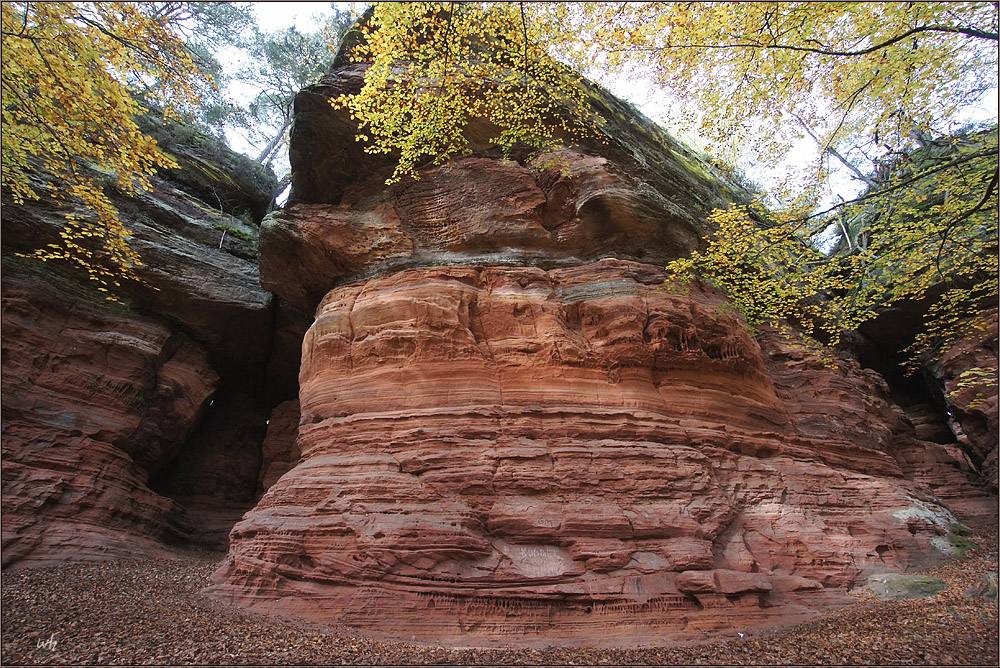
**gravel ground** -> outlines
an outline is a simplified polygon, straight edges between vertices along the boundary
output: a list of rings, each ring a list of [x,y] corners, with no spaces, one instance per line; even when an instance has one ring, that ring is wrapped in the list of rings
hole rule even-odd
[[[798,626],[753,634],[741,639],[680,647],[621,649],[455,649],[375,640],[352,635],[349,629],[324,630],[305,624],[254,615],[209,601],[199,595],[216,566],[217,556],[193,555],[177,561],[147,560],[79,564],[5,572],[2,577],[2,665],[105,664],[128,665],[170,664],[399,665],[421,664],[566,665],[773,665],[777,664],[888,665],[998,665],[998,603],[963,596],[987,572],[997,573],[997,529],[991,528],[972,537],[981,546],[961,559],[925,572],[945,579],[949,589],[926,600],[880,601],[869,595],[858,596],[858,604]]]

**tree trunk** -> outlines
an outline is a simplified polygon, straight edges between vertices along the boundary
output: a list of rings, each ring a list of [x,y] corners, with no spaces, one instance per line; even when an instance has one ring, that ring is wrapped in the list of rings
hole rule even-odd
[[[876,182],[864,174],[831,146],[823,143],[820,139],[803,120],[803,119],[794,113],[792,114],[810,137],[820,145],[823,150],[836,158],[846,167],[868,186],[872,190],[876,190],[880,187]]]
[[[281,141],[284,137],[285,133],[291,124],[291,118],[287,116],[281,128],[269,142],[265,149],[260,153],[256,159],[257,162],[263,165],[269,165],[272,160],[274,154],[280,145]]]

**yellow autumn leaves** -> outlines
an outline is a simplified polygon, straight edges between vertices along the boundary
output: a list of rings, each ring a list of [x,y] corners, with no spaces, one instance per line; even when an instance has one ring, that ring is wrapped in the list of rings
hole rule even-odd
[[[364,36],[352,54],[354,60],[369,63],[361,93],[334,100],[334,105],[347,107],[359,125],[359,140],[366,142],[369,153],[394,153],[399,159],[390,183],[405,175],[416,176],[416,168],[425,161],[438,164],[469,149],[469,126],[474,120],[506,154],[519,142],[538,150],[552,145],[557,138],[577,137],[585,132],[585,94],[576,74],[547,55],[541,46],[549,26],[530,17],[521,3],[453,3],[411,2],[407,3],[377,3],[370,20],[360,27]]]
[[[644,68],[658,87],[699,109],[700,131],[725,157],[748,151],[758,163],[779,164],[795,140],[815,141],[816,159],[771,193],[785,204],[715,211],[709,219],[717,228],[703,251],[670,266],[681,276],[698,275],[725,288],[751,324],[787,320],[833,344],[889,304],[934,297],[926,329],[914,343],[914,351],[929,350],[967,326],[983,299],[996,299],[996,188],[996,130],[949,143],[960,109],[979,100],[997,77],[997,9],[995,4],[942,2],[566,3],[418,3],[376,3],[355,58],[370,63],[361,94],[336,101],[352,111],[368,151],[400,156],[394,179],[415,174],[422,161],[439,163],[466,150],[485,127],[505,151],[518,142],[535,146],[580,135],[592,121],[574,71],[598,75]],[[863,196],[819,216],[813,212],[834,167],[848,170],[869,187]],[[833,224],[842,231],[839,250],[827,256],[812,243],[816,235]]]
[[[697,111],[698,132],[713,144],[709,150],[721,154],[744,151],[759,164],[779,164],[793,143],[811,131],[824,146],[860,149],[849,157],[860,160],[863,152],[875,157],[888,145],[894,150],[918,131],[946,132],[960,109],[997,83],[997,7],[989,2],[775,2],[641,3],[552,3],[563,7],[564,21],[577,26],[577,37],[568,40],[561,34],[556,49],[577,66],[595,72],[626,72],[640,66],[654,78],[656,86]],[[803,177],[805,188],[824,175],[813,173]],[[823,170],[823,161],[816,161],[815,169]]]
[[[775,213],[760,205],[715,211],[710,218],[719,228],[708,240],[706,249],[671,263],[667,268],[684,282],[696,276],[724,289],[752,326],[789,321],[835,345],[846,331],[854,330],[879,314],[879,309],[901,303],[917,304],[928,298],[926,322],[908,350],[915,356],[934,352],[976,329],[985,329],[985,305],[996,304],[998,294],[997,155],[996,129],[938,141],[935,160],[926,155],[929,149],[916,149],[906,158],[906,167],[859,201],[840,208],[834,216],[811,218],[806,209],[785,208]],[[842,226],[849,237],[856,228],[854,239],[827,257],[808,243],[813,235],[838,219],[855,218],[854,224]]]
[[[155,141],[140,133],[133,119],[142,109],[134,96],[141,91],[148,100],[176,106],[197,103],[194,82],[199,75],[189,52],[164,20],[156,18],[154,4],[106,2],[3,2],[2,7],[2,181],[17,203],[49,195],[67,207],[67,223],[58,241],[34,253],[38,259],[65,259],[80,267],[107,292],[141,262],[128,242],[129,234],[105,191],[108,187],[132,194],[149,188],[149,177],[159,168],[177,165],[157,149]]]
[[[933,297],[928,325],[914,343],[914,350],[928,350],[973,324],[980,304],[997,296],[997,130],[956,135],[957,112],[997,84],[997,6],[986,2],[524,3],[410,2],[375,4],[351,57],[368,64],[361,93],[333,101],[351,111],[367,151],[399,159],[390,181],[417,174],[418,167],[493,144],[509,155],[518,145],[534,151],[576,141],[596,124],[580,74],[624,73],[632,66],[644,67],[657,87],[698,106],[701,132],[727,157],[747,148],[759,163],[779,163],[794,140],[812,138],[817,158],[783,187],[771,192],[786,204],[715,211],[709,220],[719,228],[701,252],[670,265],[679,275],[697,274],[724,287],[752,324],[787,319],[832,342],[888,304]],[[136,92],[182,104],[193,101],[196,70],[183,44],[155,13],[156,4],[125,3],[3,3],[3,183],[19,202],[50,191],[42,175],[49,173],[71,185],[50,194],[74,206],[60,242],[38,252],[38,258],[67,258],[110,287],[139,262],[105,189],[142,190],[155,169],[174,164],[135,127]],[[833,166],[840,165],[868,183],[866,194],[821,216],[811,213]],[[832,224],[841,230],[838,252],[826,257],[811,243],[815,235]]]

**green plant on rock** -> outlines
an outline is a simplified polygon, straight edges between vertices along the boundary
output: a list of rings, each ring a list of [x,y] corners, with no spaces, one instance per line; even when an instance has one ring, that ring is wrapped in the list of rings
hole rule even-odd
[[[244,230],[235,227],[222,224],[213,224],[213,228],[222,231],[230,236],[236,237],[244,241],[252,242],[256,241],[256,237]]]
[[[948,538],[950,545],[954,548],[956,558],[964,558],[969,551],[977,549],[978,545],[967,537],[954,533],[950,533]]]

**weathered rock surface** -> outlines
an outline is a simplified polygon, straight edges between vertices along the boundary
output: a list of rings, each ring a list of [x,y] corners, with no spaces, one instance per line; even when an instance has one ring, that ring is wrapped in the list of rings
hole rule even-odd
[[[910,575],[892,573],[868,576],[868,587],[870,591],[880,598],[887,599],[898,599],[921,598],[932,596],[944,590],[947,586],[941,578],[919,575]]]
[[[233,167],[212,163],[204,137],[196,147],[175,140],[170,149],[202,162],[204,173],[154,179],[154,192],[134,197],[110,194],[145,264],[136,270],[144,284],[122,282],[121,304],[108,303],[85,279],[61,266],[15,257],[56,240],[68,210],[55,207],[47,197],[20,205],[3,198],[3,564],[9,566],[154,553],[166,544],[199,537],[215,502],[229,521],[221,533],[224,540],[234,520],[231,504],[254,500],[268,408],[262,398],[269,358],[274,357],[274,297],[259,287],[256,262],[256,228],[250,214],[238,219],[229,212],[264,213],[261,202],[270,197],[266,185],[240,179]],[[194,515],[173,499],[200,498]],[[214,188],[222,200],[201,200],[191,192],[205,196]],[[241,160],[219,145],[209,152],[229,155],[230,162]]]
[[[270,349],[273,295],[260,288],[256,255],[257,226],[225,213],[192,196],[168,180],[153,177],[154,191],[131,197],[115,194],[111,197],[132,235],[130,242],[144,263],[134,270],[140,281],[123,281],[118,294],[133,310],[156,314],[207,348],[218,373],[247,383],[258,382],[263,375]],[[57,240],[67,214],[74,211],[68,206],[56,206],[47,196],[21,205],[4,200],[3,243],[4,252],[29,252]],[[78,215],[89,216],[87,211],[75,210]]]
[[[272,171],[247,157],[229,150],[222,142],[199,131],[197,127],[174,120],[164,123],[161,109],[145,113],[136,119],[139,129],[157,140],[160,149],[169,153],[178,164],[178,168],[164,169],[160,175],[211,208],[238,218],[249,219],[258,223],[273,206],[277,182]]]
[[[661,288],[663,273],[651,265],[607,260],[564,269],[470,266],[412,269],[342,286],[325,296],[304,342],[301,381],[300,463],[272,484],[255,509],[233,529],[228,560],[216,575],[213,595],[264,610],[300,614],[400,635],[461,643],[541,635],[591,643],[631,638],[693,637],[731,625],[768,625],[842,603],[848,587],[874,573],[923,567],[955,553],[947,537],[956,518],[926,487],[906,479],[892,451],[897,416],[887,401],[883,380],[845,360],[828,369],[810,351],[768,334],[757,343],[711,291],[672,294]]]
[[[965,460],[935,412],[905,411],[893,403],[883,377],[845,358],[827,360],[804,345],[769,330],[755,339],[714,291],[664,291],[662,263],[698,248],[711,208],[747,197],[646,119],[595,87],[586,89],[599,121],[595,137],[548,155],[503,157],[487,143],[488,127],[473,122],[467,132],[473,153],[386,187],[392,159],[364,154],[350,116],[329,106],[329,99],[360,89],[366,68],[341,54],[327,78],[297,95],[290,153],[294,181],[288,207],[265,218],[260,231],[261,282],[295,312],[316,314],[303,342],[298,404],[283,404],[272,414],[263,455],[260,502],[232,531],[229,556],[214,578],[211,595],[261,610],[294,614],[405,637],[462,644],[501,641],[592,644],[690,639],[724,628],[772,625],[847,602],[847,592],[874,574],[922,568],[962,551],[961,522],[996,522],[996,500],[975,485],[975,464]]]
[[[191,530],[177,504],[152,492],[147,485],[150,473],[159,470],[176,454],[209,405],[218,378],[203,348],[154,320],[112,308],[76,293],[73,283],[40,278],[25,262],[5,257],[3,287],[3,406],[2,429],[3,473],[3,564],[39,565],[71,558],[106,558],[157,552],[159,543],[178,540]]]
[[[449,264],[526,264],[546,267],[578,265],[605,256],[662,264],[696,249],[706,230],[704,216],[714,207],[749,195],[718,177],[706,163],[623,102],[594,87],[589,102],[603,123],[594,136],[573,147],[533,157],[515,155],[505,161],[472,132],[472,147],[482,149],[478,154],[420,170],[420,180],[407,179],[390,187],[384,184],[392,169],[391,161],[366,155],[355,139],[356,129],[347,112],[332,109],[328,99],[360,89],[366,65],[356,64],[336,69],[319,84],[303,90],[296,99],[290,156],[293,178],[288,208],[270,215],[261,226],[261,283],[299,310],[311,313],[333,284],[401,267]]]
[[[876,318],[862,325],[857,340],[860,358],[888,375],[895,371],[897,387],[919,385],[924,396],[916,402],[923,405],[906,405],[907,421],[911,423],[920,439],[958,446],[995,494],[998,486],[998,469],[997,450],[1000,427],[997,420],[1000,413],[996,380],[998,364],[998,313],[995,307],[986,310],[982,316],[988,324],[985,330],[973,330],[948,348],[923,355],[919,365],[923,382],[917,377],[904,377],[898,368],[892,369],[892,360],[905,361],[910,355],[903,350],[911,344],[916,333],[922,329],[930,298],[886,309]]]
[[[184,497],[204,496],[235,501],[252,502],[256,497],[257,480],[261,465],[261,445],[267,428],[265,415],[249,394],[228,394],[214,402],[211,419],[203,421],[185,442],[184,448],[159,477],[157,488],[170,490],[170,494]]]
[[[976,336],[970,336],[945,351],[940,360],[928,366],[928,372],[938,384],[946,400],[950,418],[949,423],[959,442],[963,446],[994,490],[998,488],[998,444],[1000,404],[996,379],[998,365],[998,314],[995,308],[988,315],[993,326]],[[977,374],[980,382],[968,382],[977,380]]]
[[[260,468],[258,487],[258,497],[262,494],[282,476],[297,465],[302,458],[297,441],[300,413],[299,403],[297,399],[281,403],[273,410],[267,424],[267,432],[261,447],[262,464]]]

